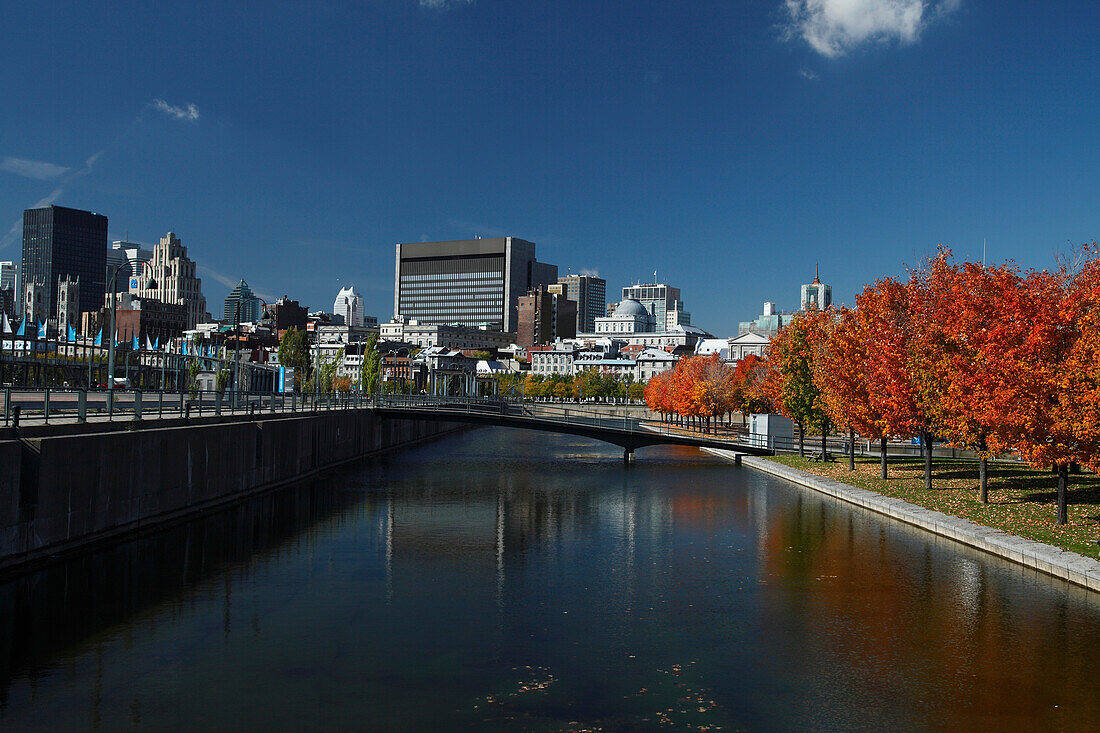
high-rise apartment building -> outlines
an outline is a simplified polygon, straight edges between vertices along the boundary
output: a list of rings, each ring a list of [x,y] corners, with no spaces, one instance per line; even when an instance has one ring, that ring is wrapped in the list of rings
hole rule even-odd
[[[187,256],[187,249],[174,232],[168,232],[153,248],[148,266],[142,267],[137,264],[142,258],[140,248],[132,258],[127,248],[127,256],[133,268],[129,283],[129,292],[143,299],[157,300],[163,303],[186,306],[187,320],[186,329],[193,329],[198,323],[210,320],[206,300],[202,293],[202,281],[196,275],[196,264]],[[249,315],[259,312],[260,305],[251,303],[247,305]],[[258,320],[258,316],[245,318],[246,309],[242,306],[242,321]],[[145,288],[148,276],[154,279],[154,288]],[[235,313],[230,311],[227,318],[233,318]]]
[[[341,316],[345,325],[357,327],[364,325],[363,299],[361,295],[353,285],[340,290],[334,302],[333,311],[334,315]]]
[[[570,274],[558,278],[557,284],[561,287],[558,291],[567,299],[576,303],[577,312],[576,333],[590,333],[595,330],[595,318],[604,316],[607,303],[606,298],[606,280],[595,276]],[[552,286],[551,293],[555,290]]]
[[[572,338],[576,336],[577,304],[561,295],[549,291],[546,286],[540,285],[518,299],[517,306],[518,327],[516,343],[520,346],[526,348],[536,345],[550,344],[558,338]]]
[[[248,322],[257,322],[261,320],[263,304],[258,300],[254,298],[254,294],[246,282],[242,279],[225,299],[223,313],[223,321],[228,324],[237,322],[238,315],[237,306],[240,305],[239,316],[239,321],[243,323]]]
[[[808,310],[811,304],[814,305],[817,310],[822,311],[831,305],[831,286],[822,284],[819,279],[817,266],[815,264],[815,274],[813,282],[809,284],[803,284],[801,287],[800,300],[800,306],[802,310]]]
[[[35,321],[53,317],[56,312],[58,280],[66,277],[78,281],[78,301],[86,309],[97,309],[104,300],[106,285],[107,217],[90,212],[52,205],[42,208],[24,210],[23,221],[23,244],[21,282],[21,314],[32,316]]]
[[[558,267],[536,261],[534,243],[513,237],[494,238],[405,244],[396,244],[394,315],[414,320],[422,324],[454,324],[515,332],[517,325],[516,301],[534,287],[556,283]]]
[[[633,299],[641,303],[654,318],[656,332],[664,332],[672,329],[679,325],[691,325],[690,313],[686,312],[680,299],[680,290],[661,283],[649,283],[622,287],[622,300]]]

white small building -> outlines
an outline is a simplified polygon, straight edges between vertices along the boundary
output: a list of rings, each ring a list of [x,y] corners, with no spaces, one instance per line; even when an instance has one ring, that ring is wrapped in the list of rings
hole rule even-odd
[[[763,356],[771,340],[768,336],[753,332],[746,332],[739,336],[728,339],[729,362],[737,362],[749,355]]]

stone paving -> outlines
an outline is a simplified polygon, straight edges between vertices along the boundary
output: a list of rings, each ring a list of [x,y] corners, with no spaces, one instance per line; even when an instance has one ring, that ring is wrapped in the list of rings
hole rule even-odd
[[[1100,591],[1100,562],[1047,544],[1022,538],[1005,531],[984,526],[965,519],[917,506],[903,500],[884,496],[762,458],[742,454],[739,459],[743,465],[762,471],[802,486],[915,526],[1095,591]],[[734,451],[704,448],[708,452],[732,460],[736,455]]]

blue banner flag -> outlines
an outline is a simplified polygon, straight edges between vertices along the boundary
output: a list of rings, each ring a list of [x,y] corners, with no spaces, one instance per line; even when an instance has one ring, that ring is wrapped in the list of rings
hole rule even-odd
[[[159,335],[154,341],[153,346],[153,350],[158,350],[160,349],[159,344]]]
[[[188,349],[187,342],[183,340],[182,345],[182,354],[184,355],[188,355]]]
[[[100,328],[96,336],[94,341],[94,345],[101,347],[102,343],[103,330],[104,329]]]
[[[76,336],[76,329],[71,325],[68,326],[67,341],[70,342],[74,342],[77,340]]]
[[[140,350],[140,343],[138,335],[135,332],[132,337],[132,350]]]
[[[42,339],[46,339],[46,324],[40,321],[38,323],[38,330],[37,337]]]
[[[16,335],[21,336],[26,336],[26,329],[27,319],[25,318],[21,323],[19,328],[16,332]]]

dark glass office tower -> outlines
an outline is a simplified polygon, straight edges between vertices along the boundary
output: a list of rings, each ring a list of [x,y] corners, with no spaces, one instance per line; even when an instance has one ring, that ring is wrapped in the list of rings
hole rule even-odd
[[[79,301],[82,311],[97,311],[104,305],[106,282],[106,264],[108,236],[108,220],[105,216],[86,211],[51,205],[43,208],[25,210],[23,222],[22,286],[20,314],[31,312],[26,303],[26,287],[36,283],[41,286],[42,306],[33,310],[37,317],[55,317],[57,289],[59,277],[78,278]]]

